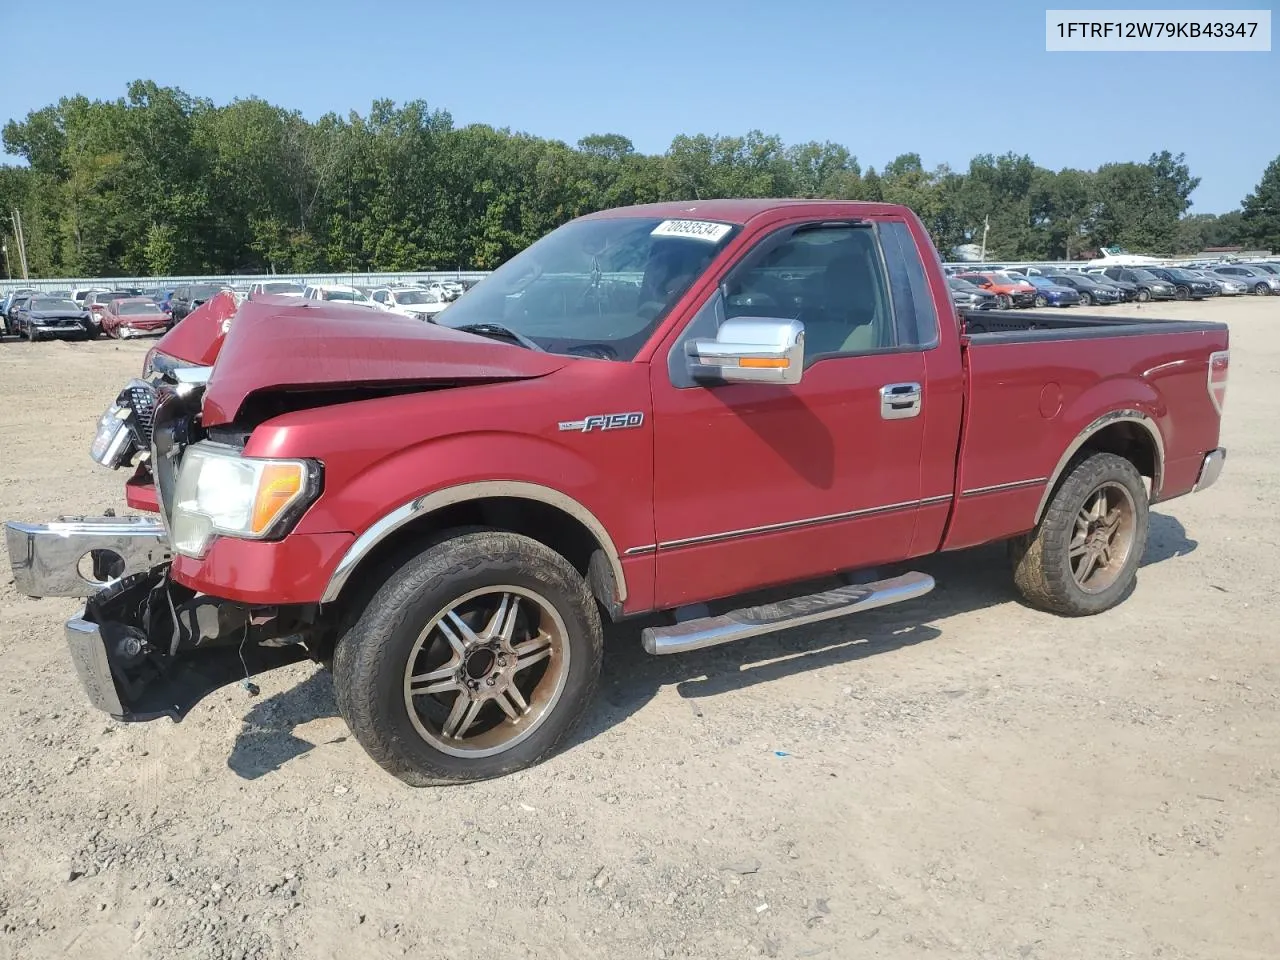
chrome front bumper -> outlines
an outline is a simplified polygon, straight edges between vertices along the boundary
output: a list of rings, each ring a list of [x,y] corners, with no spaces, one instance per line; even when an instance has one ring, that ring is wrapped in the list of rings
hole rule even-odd
[[[6,541],[15,588],[21,593],[33,597],[59,596],[86,597],[93,595],[110,582],[147,570],[171,558],[162,522],[146,517],[114,517],[64,518],[45,524],[10,521],[5,524]],[[87,579],[78,568],[85,557],[98,561],[92,564],[104,579]]]
[[[1193,493],[1206,489],[1216,481],[1224,468],[1226,456],[1226,448],[1219,447],[1205,455],[1196,484],[1193,488]]]

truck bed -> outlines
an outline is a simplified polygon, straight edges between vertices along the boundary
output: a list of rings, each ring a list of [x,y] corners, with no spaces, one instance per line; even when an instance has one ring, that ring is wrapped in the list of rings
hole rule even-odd
[[[1110,424],[1106,449],[1126,450],[1151,462],[1153,502],[1179,496],[1192,490],[1205,453],[1216,446],[1219,419],[1208,388],[1209,354],[1226,349],[1229,329],[1223,323],[1018,311],[962,312],[967,391],[955,506],[943,549],[963,548],[1032,529],[1067,457],[1105,424]]]

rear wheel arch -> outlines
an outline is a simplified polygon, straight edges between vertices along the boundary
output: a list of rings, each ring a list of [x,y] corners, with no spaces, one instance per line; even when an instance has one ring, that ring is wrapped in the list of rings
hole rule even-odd
[[[1134,409],[1123,409],[1108,413],[1094,420],[1080,432],[1063,453],[1049,478],[1036,511],[1035,522],[1039,523],[1051,499],[1075,462],[1096,452],[1106,452],[1118,455],[1132,463],[1139,473],[1151,481],[1150,502],[1157,502],[1162,488],[1165,458],[1164,444],[1159,428],[1152,418],[1142,411]]]
[[[535,484],[515,481],[481,481],[438,490],[398,507],[375,522],[353,543],[334,570],[321,602],[337,602],[371,571],[377,570],[401,555],[421,549],[423,543],[457,528],[481,528],[523,534],[562,555],[577,569],[611,618],[619,617],[628,592],[619,552],[605,527],[591,511],[564,493]]]

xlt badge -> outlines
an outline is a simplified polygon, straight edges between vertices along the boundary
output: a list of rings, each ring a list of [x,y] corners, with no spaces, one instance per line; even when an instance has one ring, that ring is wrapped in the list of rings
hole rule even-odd
[[[638,427],[642,425],[644,417],[643,412],[606,414],[589,416],[581,420],[571,421],[561,421],[558,425],[560,431],[591,432],[597,430],[608,430]]]

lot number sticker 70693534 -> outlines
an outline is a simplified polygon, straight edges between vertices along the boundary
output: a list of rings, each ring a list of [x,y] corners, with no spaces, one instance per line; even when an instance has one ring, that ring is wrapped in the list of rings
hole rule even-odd
[[[651,231],[651,236],[684,237],[698,239],[714,243],[719,241],[732,229],[732,225],[707,221],[687,220],[665,220]]]

